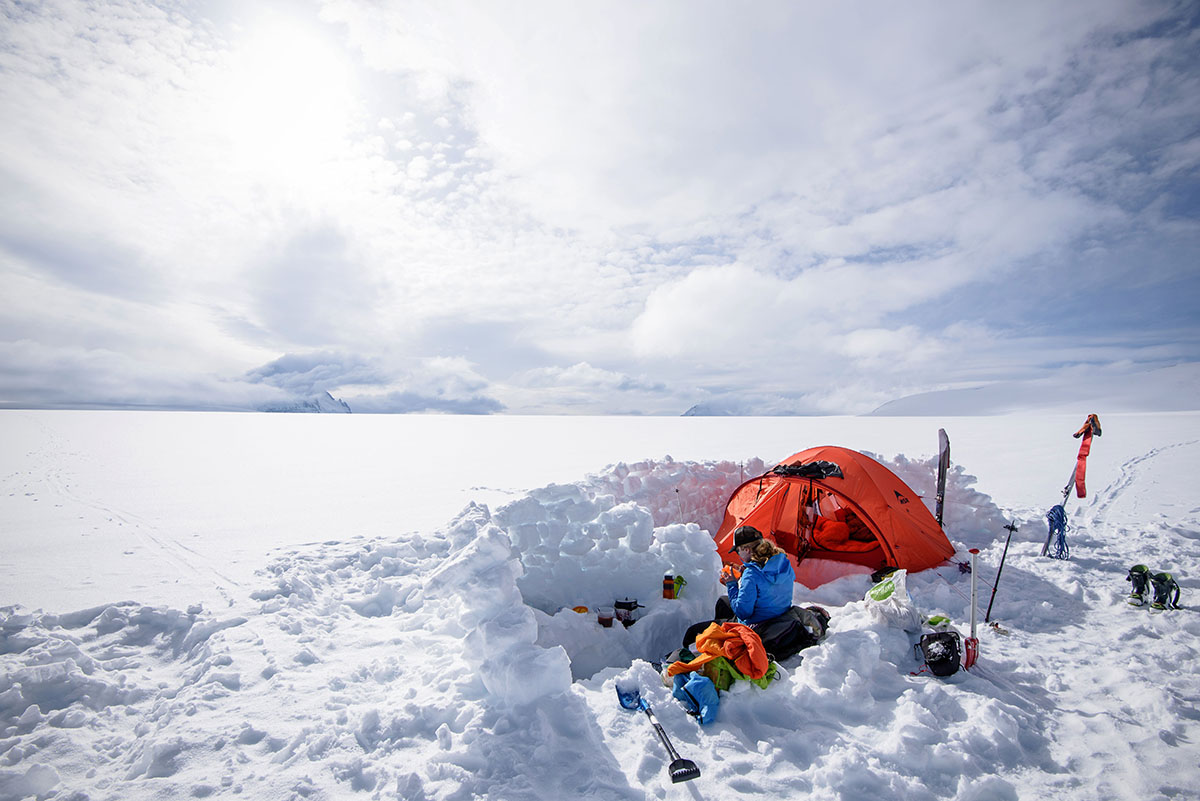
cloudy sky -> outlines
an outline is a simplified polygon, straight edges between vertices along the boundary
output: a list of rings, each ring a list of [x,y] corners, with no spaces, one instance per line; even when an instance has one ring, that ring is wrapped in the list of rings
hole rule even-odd
[[[1200,7],[1190,2],[645,2],[306,0],[277,2],[0,2],[0,405],[259,408],[329,392],[359,411],[679,414],[693,406],[745,412],[860,413],[913,393],[1088,377],[1127,385],[1139,372],[1200,362]]]

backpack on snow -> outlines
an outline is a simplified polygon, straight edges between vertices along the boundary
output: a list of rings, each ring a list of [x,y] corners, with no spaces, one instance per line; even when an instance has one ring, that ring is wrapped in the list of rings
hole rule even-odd
[[[816,606],[804,608],[792,606],[783,614],[752,626],[762,641],[764,648],[773,660],[778,661],[787,659],[804,649],[815,645],[824,638],[830,617],[823,608]]]
[[[958,671],[961,665],[961,656],[962,650],[961,637],[957,631],[950,630],[929,633],[921,636],[917,648],[925,664],[934,675],[942,677],[952,675]]]

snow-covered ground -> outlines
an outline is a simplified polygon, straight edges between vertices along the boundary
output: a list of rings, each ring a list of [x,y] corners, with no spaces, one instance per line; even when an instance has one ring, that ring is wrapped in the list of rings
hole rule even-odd
[[[630,418],[402,417],[113,412],[0,411],[0,799],[294,798],[512,799],[629,798],[1159,799],[1200,797],[1200,679],[1195,672],[1200,622],[1191,606],[1200,583],[1200,413],[1106,414],[1101,406],[1073,414],[946,418]],[[742,479],[805,447],[834,443],[876,453],[918,491],[931,494],[938,427],[950,433],[953,461],[945,527],[962,560],[979,547],[981,659],[975,668],[943,680],[918,674],[912,634],[877,620],[861,600],[870,580],[854,574],[812,590],[796,585],[796,603],[819,602],[834,616],[827,641],[784,664],[786,675],[765,690],[746,685],[724,694],[717,722],[701,727],[673,700],[650,663],[674,648],[687,624],[710,616],[719,564],[710,539],[728,494]],[[1070,561],[1040,558],[1047,509],[1059,501],[1079,444],[1071,435],[1091,410],[1105,425],[1088,462],[1088,498],[1068,501]],[[943,613],[968,626],[970,576],[953,564],[908,577],[912,599],[924,614]],[[1157,615],[1125,605],[1126,570],[1138,561],[1177,574],[1186,608]],[[679,750],[703,771],[694,783],[671,785],[663,751],[644,716],[619,708],[616,681],[637,681]],[[631,596],[647,605],[635,626],[605,629],[570,607],[607,604]],[[1009,519],[1018,524],[991,615],[1008,633],[981,625]],[[661,578],[670,569],[688,578],[682,599],[662,600]]]

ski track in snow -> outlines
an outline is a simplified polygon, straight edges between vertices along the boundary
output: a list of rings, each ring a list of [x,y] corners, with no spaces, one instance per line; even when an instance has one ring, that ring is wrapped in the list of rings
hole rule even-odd
[[[33,488],[27,495],[40,501],[45,500],[60,508],[68,504],[75,510],[87,510],[97,513],[104,522],[136,538],[136,542],[124,545],[125,554],[132,555],[141,547],[143,558],[149,558],[159,566],[168,565],[174,575],[194,575],[200,577],[215,590],[228,606],[233,606],[236,597],[245,592],[240,584],[214,566],[206,556],[132,511],[120,508],[110,502],[93,498],[78,489],[79,481],[64,466],[63,456],[68,455],[72,461],[86,458],[81,454],[68,451],[65,441],[48,426],[34,418],[44,435],[47,445],[30,454],[37,472],[6,477],[5,484],[22,481],[22,487]]]
[[[1133,485],[1140,480],[1153,461],[1158,457],[1179,449],[1195,448],[1200,441],[1190,440],[1152,449],[1146,453],[1127,460],[1120,467],[1120,475],[1095,496],[1095,501],[1086,508],[1085,521],[1103,520],[1105,512],[1116,502],[1120,500]],[[1130,511],[1136,514],[1140,511],[1136,497],[1132,503]],[[1200,509],[1193,508],[1189,513],[1196,514]]]
[[[141,545],[158,556],[180,574],[192,573],[205,578],[231,607],[234,603],[235,594],[242,589],[239,584],[207,563],[206,557],[135,513],[87,498],[73,491],[70,486],[59,482],[57,475],[51,475],[47,479],[54,491],[81,506],[95,510],[136,536]]]
[[[1069,648],[1039,648],[1047,633],[996,639],[997,649],[988,649],[989,655],[1012,655],[1021,669],[1040,665],[1054,698],[1053,741],[1081,743],[1080,752],[1094,756],[1086,760],[1066,759],[1067,776],[1059,780],[1043,779],[1046,793],[1052,797],[1089,787],[1099,798],[1142,799],[1149,793],[1168,798],[1195,798],[1200,686],[1192,671],[1179,668],[1197,663],[1200,620],[1195,609],[1187,608],[1159,615],[1124,603],[1130,587],[1123,579],[1129,566],[1140,561],[1182,577],[1196,574],[1195,540],[1200,537],[1199,509],[1189,508],[1183,520],[1149,508],[1141,489],[1152,470],[1188,470],[1196,439],[1150,450],[1123,463],[1118,477],[1084,503],[1066,537],[1072,549],[1069,562],[1038,558],[1021,561],[1062,592],[1049,605],[1063,624],[1059,636],[1073,645]],[[1181,578],[1181,587],[1200,588],[1195,579]],[[1182,457],[1178,464],[1161,464]]]
[[[247,593],[145,519],[70,494],[69,477],[46,475],[46,485],[119,521],[181,570],[205,570],[226,592],[231,608],[178,610],[126,602],[60,615],[5,608],[0,618],[0,798],[123,799],[182,797],[447,799],[864,798],[995,800],[1195,798],[1200,781],[1200,684],[1195,671],[1200,622],[1192,608],[1156,615],[1126,605],[1124,573],[1137,560],[1183,575],[1185,605],[1199,585],[1200,511],[1155,504],[1148,475],[1159,466],[1192,467],[1196,440],[1127,459],[1119,476],[1073,514],[1070,562],[1039,558],[1045,509],[1021,509],[992,614],[1008,635],[982,624],[1007,519],[960,466],[951,471],[946,526],[962,558],[978,546],[980,666],[942,680],[915,675],[914,635],[880,621],[861,600],[869,580],[853,575],[810,592],[797,585],[796,602],[820,602],[834,614],[827,641],[784,664],[787,676],[764,691],[742,684],[723,696],[718,722],[702,728],[675,703],[647,660],[668,652],[686,623],[705,617],[715,598],[718,563],[708,538],[732,489],[747,475],[745,465],[665,461],[615,465],[578,483],[537,489],[496,510],[472,504],[442,530],[393,540],[332,541],[280,552]],[[945,613],[967,628],[970,576],[951,565],[909,576],[909,590],[923,614]],[[702,766],[700,781],[674,787],[665,776],[667,759],[643,715],[619,708],[613,689],[617,679],[638,681],[679,751]],[[648,606],[635,627],[603,629],[565,607],[629,594]],[[887,462],[912,486],[930,486],[936,459]],[[668,602],[653,597],[665,568],[690,577],[683,598]]]

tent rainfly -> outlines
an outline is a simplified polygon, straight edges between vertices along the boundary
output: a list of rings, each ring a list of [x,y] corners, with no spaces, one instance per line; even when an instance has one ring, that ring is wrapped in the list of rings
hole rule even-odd
[[[888,566],[915,572],[936,566],[953,556],[956,551],[919,495],[886,467],[860,452],[836,446],[820,446],[793,455],[763,475],[742,483],[730,496],[716,541],[723,560],[734,563],[737,558],[729,553],[735,529],[743,525],[754,526],[786,552],[797,568],[797,580],[814,587],[857,568],[864,573]],[[848,569],[821,570],[801,569],[807,563],[840,563]]]

